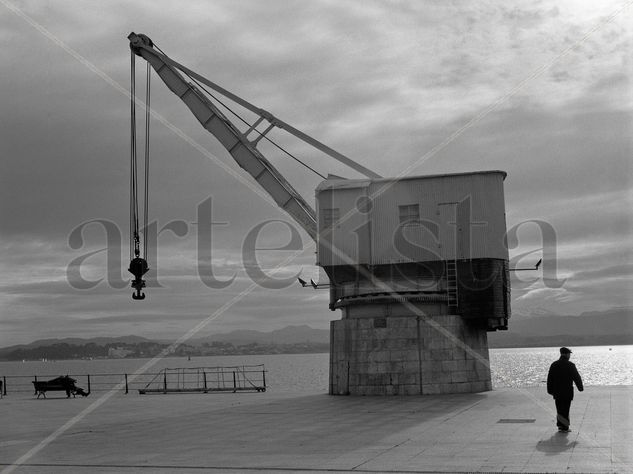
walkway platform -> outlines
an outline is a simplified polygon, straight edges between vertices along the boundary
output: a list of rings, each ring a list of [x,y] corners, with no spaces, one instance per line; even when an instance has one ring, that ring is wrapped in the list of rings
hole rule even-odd
[[[64,473],[68,472],[179,473],[219,472],[225,473],[352,472],[425,473],[431,472],[612,473],[633,473],[633,387],[601,387],[590,387],[575,396],[571,413],[571,434],[557,433],[554,423],[553,400],[540,388],[499,390],[477,394],[394,397],[349,397],[310,393],[257,393],[173,394],[148,397],[133,395],[93,393],[90,398],[58,398],[40,399],[10,396],[0,400],[0,472],[37,473]]]

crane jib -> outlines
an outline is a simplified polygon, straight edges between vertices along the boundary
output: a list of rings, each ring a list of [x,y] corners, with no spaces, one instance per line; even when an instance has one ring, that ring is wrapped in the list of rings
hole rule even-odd
[[[181,71],[190,77],[194,78],[238,104],[265,119],[275,126],[288,132],[317,149],[364,175],[373,179],[381,178],[380,175],[331,148],[287,123],[279,119],[269,112],[254,105],[188,68],[156,50],[151,39],[145,35],[132,33],[127,37],[130,41],[130,46],[135,53],[143,57],[142,50],[150,52],[160,58],[166,64]]]

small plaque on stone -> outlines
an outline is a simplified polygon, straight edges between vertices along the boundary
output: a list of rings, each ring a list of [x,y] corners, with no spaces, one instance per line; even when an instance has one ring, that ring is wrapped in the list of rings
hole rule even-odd
[[[385,328],[387,327],[386,318],[375,318],[374,321],[374,328]]]

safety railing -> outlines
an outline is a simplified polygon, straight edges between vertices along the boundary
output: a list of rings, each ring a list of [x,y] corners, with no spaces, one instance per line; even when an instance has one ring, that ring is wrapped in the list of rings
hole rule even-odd
[[[140,394],[159,393],[200,392],[206,393],[216,391],[253,391],[262,392],[266,390],[265,370],[263,365],[255,366],[211,367],[187,368],[165,368],[159,373],[143,388],[138,390]]]
[[[75,385],[88,393],[118,391],[127,394],[131,392],[148,393],[198,392],[205,393],[219,391],[235,392],[240,391],[251,391],[262,392],[266,390],[266,370],[264,364],[246,366],[184,368],[164,369],[159,372],[129,373],[64,374],[75,380]],[[10,396],[14,394],[35,394],[33,381],[46,381],[57,378],[61,374],[35,374],[31,375],[0,375],[0,396]]]

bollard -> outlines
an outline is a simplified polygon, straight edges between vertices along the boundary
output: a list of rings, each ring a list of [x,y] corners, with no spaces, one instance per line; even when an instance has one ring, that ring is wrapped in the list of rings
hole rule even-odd
[[[167,393],[167,374],[165,370],[164,374],[164,378],[163,382],[164,388],[164,393]]]
[[[207,392],[207,384],[206,373],[207,372],[203,371],[203,379],[204,387],[204,391]]]
[[[125,375],[125,394],[127,394],[129,393],[128,386],[128,377],[127,373],[123,375]]]
[[[5,396],[7,395],[6,384],[6,376],[3,376],[3,395]]]
[[[233,372],[233,378],[234,394],[236,391],[236,374],[234,370]]]

